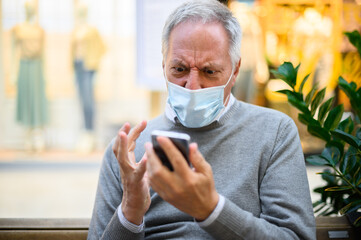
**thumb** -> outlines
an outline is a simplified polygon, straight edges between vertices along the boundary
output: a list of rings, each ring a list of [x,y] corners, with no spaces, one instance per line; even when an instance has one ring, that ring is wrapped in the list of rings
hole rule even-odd
[[[190,161],[194,168],[196,172],[201,172],[203,173],[207,171],[210,167],[210,166],[205,160],[202,155],[198,150],[198,146],[197,143],[191,143],[189,146],[189,155]]]

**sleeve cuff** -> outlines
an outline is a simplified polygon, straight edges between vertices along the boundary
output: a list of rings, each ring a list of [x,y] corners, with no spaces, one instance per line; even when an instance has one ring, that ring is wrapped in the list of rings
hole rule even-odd
[[[196,221],[200,227],[206,227],[213,223],[216,220],[223,209],[225,202],[225,198],[221,195],[219,195],[219,200],[216,206],[216,207],[213,211],[208,218],[203,221],[200,222]]]
[[[144,219],[140,225],[138,225],[134,224],[128,221],[124,216],[121,209],[121,203],[117,210],[119,220],[122,225],[130,231],[134,233],[139,233],[143,231],[144,227]]]

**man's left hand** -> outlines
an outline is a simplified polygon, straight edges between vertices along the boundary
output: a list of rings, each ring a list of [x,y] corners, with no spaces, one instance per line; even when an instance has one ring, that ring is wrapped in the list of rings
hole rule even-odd
[[[189,147],[189,158],[194,168],[191,169],[181,153],[171,141],[171,140],[165,137],[157,137],[157,140],[167,156],[175,171],[171,171],[161,163],[154,151],[151,143],[146,143],[146,153],[148,158],[147,165],[147,172],[151,186],[155,192],[157,192],[162,199],[168,202],[180,210],[192,216],[199,221],[205,220],[212,212],[218,203],[219,197],[215,187],[211,166],[207,163],[199,151],[196,143],[191,143]]]

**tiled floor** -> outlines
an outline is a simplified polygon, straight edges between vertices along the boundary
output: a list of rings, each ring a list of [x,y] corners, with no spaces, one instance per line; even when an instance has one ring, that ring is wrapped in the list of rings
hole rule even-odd
[[[2,151],[0,154],[0,218],[20,218],[24,217],[35,218],[89,218],[91,215],[97,183],[100,164],[102,156],[101,152],[86,155],[82,155],[65,152],[51,152],[40,154],[29,154],[18,152],[8,152]],[[310,189],[320,185],[320,176],[315,174],[322,169],[311,166],[307,168],[310,185]],[[311,197],[315,200],[318,196],[311,193]]]

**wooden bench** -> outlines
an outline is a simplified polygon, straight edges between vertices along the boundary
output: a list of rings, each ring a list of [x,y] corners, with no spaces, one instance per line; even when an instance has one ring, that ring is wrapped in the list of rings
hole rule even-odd
[[[0,240],[18,240],[22,239],[31,240],[49,240],[47,239],[56,240],[82,240],[87,238],[87,233],[90,219],[28,219],[25,218],[21,219],[0,219]],[[317,233],[317,240],[326,240],[330,239],[335,240],[340,240],[345,239],[350,240],[357,239],[355,231],[349,223],[346,217],[316,217]]]
[[[360,239],[360,236],[357,236],[355,230],[351,225],[347,218],[348,217],[343,216],[341,217],[317,217],[316,220],[316,228],[317,240],[326,240],[330,239],[339,240],[345,239],[352,240]]]
[[[8,219],[0,219],[0,240],[45,240],[82,240],[87,238],[88,229],[90,221],[90,219],[49,219],[13,218]]]

